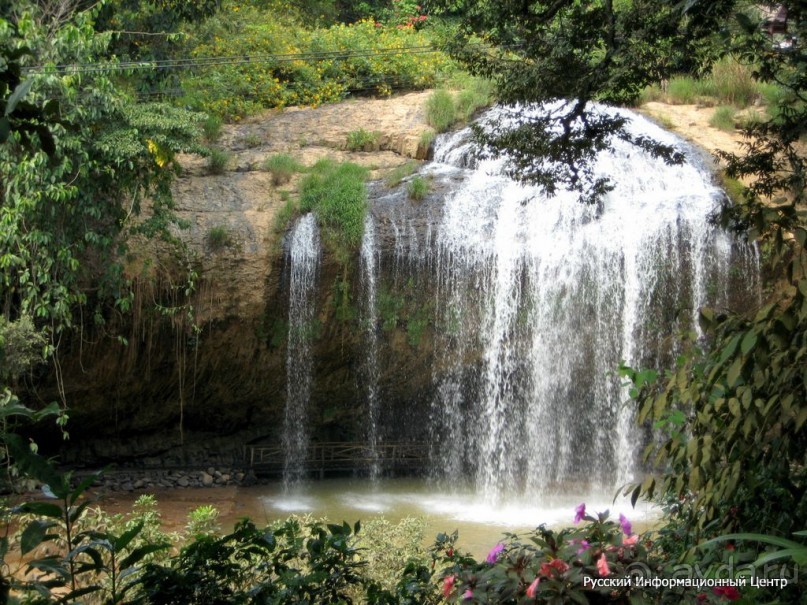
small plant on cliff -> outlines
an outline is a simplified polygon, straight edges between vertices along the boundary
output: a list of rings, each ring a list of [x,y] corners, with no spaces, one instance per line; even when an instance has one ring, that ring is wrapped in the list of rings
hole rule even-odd
[[[230,246],[234,243],[233,237],[229,229],[224,226],[214,226],[209,229],[206,239],[208,245],[212,251],[217,251]]]
[[[210,174],[217,175],[221,175],[226,171],[231,159],[231,154],[225,150],[214,148],[210,150],[210,154],[208,157],[208,170]]]
[[[314,212],[322,229],[327,244],[340,255],[345,255],[360,245],[363,233],[364,219],[367,209],[367,193],[365,185],[367,169],[352,163],[336,163],[331,160],[319,160],[300,184],[300,211],[305,212]]]
[[[362,128],[349,132],[347,136],[347,149],[350,151],[371,151],[373,146],[375,145],[379,137],[378,133],[369,131]]]
[[[447,90],[436,90],[428,99],[426,105],[427,122],[438,132],[444,132],[453,125],[456,120],[456,112],[453,97]]]
[[[418,162],[414,160],[409,160],[404,164],[396,167],[389,172],[385,179],[385,184],[389,187],[394,187],[400,184],[402,180],[416,171],[418,166]]]
[[[411,180],[410,180],[407,186],[407,191],[410,199],[417,201],[422,201],[429,191],[430,185],[429,180],[421,176],[416,176]]]
[[[272,175],[272,181],[275,186],[281,185],[289,182],[294,174],[303,171],[305,167],[289,154],[281,153],[269,157],[263,164],[264,169]]]

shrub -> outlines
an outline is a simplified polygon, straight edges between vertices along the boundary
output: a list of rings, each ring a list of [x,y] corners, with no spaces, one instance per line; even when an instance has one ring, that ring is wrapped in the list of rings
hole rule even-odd
[[[208,245],[212,251],[217,251],[230,246],[233,244],[233,238],[229,229],[224,226],[215,226],[210,228],[207,234],[206,239]]]
[[[208,157],[208,170],[210,174],[217,175],[221,175],[226,171],[231,159],[231,155],[228,151],[216,148],[212,148]]]
[[[427,122],[431,126],[438,132],[444,132],[453,125],[456,120],[456,114],[453,97],[447,90],[436,90],[427,100],[426,108]]]
[[[209,144],[217,141],[221,135],[222,121],[218,116],[210,115],[203,121],[202,126],[204,138]]]
[[[272,175],[272,181],[275,186],[281,185],[287,183],[295,173],[303,171],[305,167],[289,154],[281,153],[268,157],[263,165],[264,169]]]
[[[392,82],[397,88],[420,89],[434,86],[437,77],[450,63],[443,53],[373,52],[381,49],[420,47],[430,44],[427,35],[412,28],[377,27],[373,19],[312,30],[285,10],[281,11],[271,6],[258,7],[243,3],[236,11],[223,11],[189,32],[189,38],[196,43],[187,50],[195,58],[231,56],[256,58],[252,60],[211,67],[209,71],[198,70],[183,76],[182,87],[186,94],[184,103],[233,121],[266,108],[300,105],[316,105],[343,100],[350,90],[389,95]],[[323,58],[289,60],[272,56],[315,53]],[[357,56],[339,56],[354,51]]]
[[[410,180],[407,186],[407,191],[410,199],[420,201],[426,196],[430,188],[429,181],[425,178],[420,176],[416,176],[411,180]]]
[[[221,529],[218,521],[219,517],[219,510],[212,505],[201,505],[188,514],[188,521],[186,525],[186,533],[197,538],[217,534]]]
[[[725,105],[716,108],[709,120],[710,125],[721,130],[729,131],[733,131],[735,127],[735,108]]]
[[[302,181],[300,187],[300,211],[305,212],[311,211],[315,213],[327,241],[339,252],[346,253],[360,245],[363,232],[364,220],[367,208],[367,193],[365,185],[367,169],[352,163],[336,163],[331,160],[321,160],[312,167],[311,172]]]
[[[371,151],[373,147],[378,140],[379,136],[377,132],[371,132],[361,128],[360,129],[349,132],[347,138],[347,149],[350,151]]]

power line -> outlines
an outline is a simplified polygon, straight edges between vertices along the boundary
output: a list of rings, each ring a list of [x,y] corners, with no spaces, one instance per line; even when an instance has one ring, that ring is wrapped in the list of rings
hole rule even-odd
[[[356,58],[386,57],[400,55],[434,54],[441,52],[429,45],[379,49],[364,49],[352,51],[329,51],[305,53],[246,55],[207,57],[186,58],[150,61],[130,61],[115,63],[85,63],[31,66],[23,69],[26,74],[44,73],[53,70],[71,74],[141,70],[167,70],[251,64],[286,63],[297,61],[311,61],[346,60]]]

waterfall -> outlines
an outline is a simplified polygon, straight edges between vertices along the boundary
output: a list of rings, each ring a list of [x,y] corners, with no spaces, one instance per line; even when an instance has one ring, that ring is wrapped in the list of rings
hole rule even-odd
[[[364,231],[360,253],[362,286],[364,297],[364,303],[361,320],[364,325],[366,344],[363,363],[366,403],[366,439],[370,455],[370,478],[374,480],[378,478],[382,471],[378,458],[379,426],[379,392],[378,341],[377,329],[378,319],[376,299],[376,287],[378,267],[378,258],[375,237],[375,227],[372,216],[368,213],[364,225]]]
[[[312,381],[312,364],[311,343],[316,326],[316,292],[320,258],[320,246],[318,229],[314,215],[309,213],[298,220],[289,237],[287,248],[287,262],[290,268],[287,364],[287,389],[282,442],[284,453],[284,486],[301,481],[305,472],[305,461],[308,448],[307,420]]]
[[[491,499],[508,492],[539,494],[571,482],[591,488],[612,488],[635,478],[639,441],[626,391],[616,373],[621,361],[636,368],[653,361],[672,363],[677,333],[687,329],[699,333],[697,310],[705,304],[728,305],[731,266],[738,267],[747,288],[757,288],[755,252],[709,221],[724,195],[691,149],[645,119],[628,112],[632,132],[684,148],[689,161],[672,167],[617,139],[612,150],[598,155],[595,175],[610,177],[615,185],[600,207],[579,204],[573,192],[562,191],[550,199],[535,187],[520,184],[504,175],[505,159],[476,160],[467,130],[438,139],[435,160],[454,169],[453,185],[446,197],[434,244],[437,320],[435,394],[432,409],[435,465],[450,477],[471,475],[479,491]],[[508,120],[505,110],[493,109],[486,119]]]

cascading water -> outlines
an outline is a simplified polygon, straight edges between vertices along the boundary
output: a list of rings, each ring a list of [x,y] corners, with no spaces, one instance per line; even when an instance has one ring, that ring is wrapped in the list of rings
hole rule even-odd
[[[307,214],[298,220],[289,237],[287,249],[287,262],[289,266],[289,303],[287,363],[287,392],[282,443],[284,451],[284,485],[288,486],[299,481],[304,475],[308,441],[307,421],[312,379],[312,365],[311,344],[316,314],[316,292],[320,258],[319,234],[314,214]]]
[[[671,167],[622,141],[615,141],[613,151],[600,154],[595,173],[610,177],[615,185],[600,207],[579,204],[574,193],[561,192],[549,200],[536,188],[519,184],[503,174],[504,159],[486,160],[475,164],[467,130],[438,140],[435,160],[462,173],[462,180],[447,194],[434,248],[427,253],[436,255],[436,394],[432,408],[435,465],[448,477],[473,476],[478,491],[491,499],[507,493],[539,494],[574,482],[581,489],[611,488],[633,478],[637,444],[632,409],[624,404],[627,397],[616,371],[622,361],[632,366],[673,359],[675,334],[684,329],[698,330],[697,311],[703,304],[727,305],[730,266],[739,267],[751,289],[756,288],[756,252],[738,243],[709,221],[724,196],[692,154],[685,165]],[[678,139],[631,113],[633,133],[680,145]],[[503,110],[492,110],[486,119],[507,120]]]
[[[375,227],[372,215],[368,214],[365,220],[363,238],[360,252],[362,283],[364,298],[362,321],[365,327],[366,341],[366,348],[363,368],[365,388],[367,418],[366,439],[370,454],[370,478],[374,480],[378,478],[382,470],[379,463],[377,446],[379,439],[379,380],[378,351],[376,285],[378,268],[378,255],[376,246]]]

